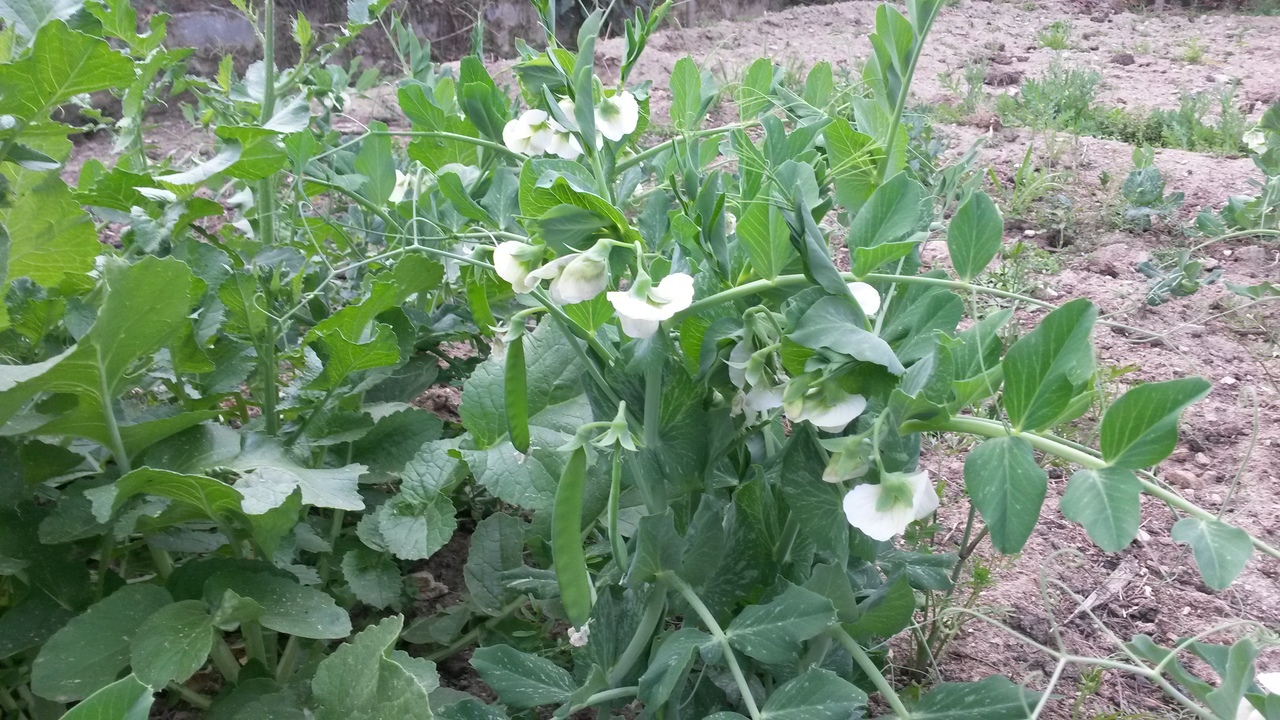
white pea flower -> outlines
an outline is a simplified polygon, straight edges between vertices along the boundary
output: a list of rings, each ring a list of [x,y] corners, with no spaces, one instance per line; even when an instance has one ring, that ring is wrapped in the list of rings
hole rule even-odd
[[[546,153],[558,156],[565,160],[575,160],[583,154],[583,149],[577,137],[555,121],[551,119],[550,124],[553,130],[552,138],[546,149]]]
[[[1242,139],[1247,148],[1252,152],[1258,154],[1264,153],[1267,149],[1267,139],[1265,133],[1259,128],[1256,128],[1244,134]]]
[[[544,153],[552,142],[555,132],[551,125],[548,113],[537,109],[531,109],[522,114],[519,118],[510,121],[504,126],[503,139],[506,146],[515,152],[527,155],[539,155]]]
[[[568,635],[568,639],[571,646],[580,648],[586,646],[589,641],[589,637],[590,633],[589,624],[585,624],[580,628],[570,628]]]
[[[766,412],[782,406],[784,390],[783,386],[770,386],[762,384],[754,386],[744,395],[744,407],[757,413]]]
[[[726,235],[732,235],[736,233],[738,221],[736,215],[727,211],[725,214],[725,231]]]
[[[609,276],[608,269],[608,262],[611,246],[608,240],[602,240],[587,251],[563,256],[530,273],[531,277],[551,280],[549,291],[552,299],[561,305],[573,304],[594,298],[607,288]]]
[[[789,400],[784,403],[784,410],[788,418],[793,422],[807,421],[822,431],[835,433],[840,432],[866,409],[867,402],[864,396],[847,393],[835,387],[830,387],[809,391],[798,398]]]
[[[610,292],[607,297],[618,313],[623,332],[629,336],[637,339],[651,337],[659,328],[660,324],[691,305],[694,296],[693,277],[684,273],[673,273],[662,279],[656,286],[652,285],[650,278],[642,271],[627,291]]]
[[[1280,695],[1280,672],[1260,673],[1254,679],[1255,683],[1266,693]],[[1242,699],[1241,703],[1236,714],[1236,720],[1264,720],[1264,716],[1252,706],[1248,699]]]
[[[875,316],[879,311],[881,307],[881,297],[878,291],[872,286],[863,282],[852,282],[847,284],[850,291],[866,316],[871,317]]]
[[[529,293],[538,286],[539,279],[532,275],[543,255],[546,246],[537,246],[518,241],[507,241],[500,244],[494,249],[493,258],[495,271],[501,278],[511,284],[514,291],[519,294]]]
[[[618,142],[636,130],[639,118],[639,105],[634,96],[629,91],[619,90],[614,96],[604,98],[595,110],[595,118],[596,128],[600,134],[611,141]]]
[[[392,192],[387,201],[392,204],[397,204],[404,200],[413,182],[413,178],[398,170],[396,172],[396,181]]]
[[[820,442],[831,454],[822,477],[823,481],[835,484],[864,476],[870,469],[871,446],[865,434],[854,436],[820,440]]]
[[[911,522],[925,518],[936,510],[939,504],[939,499],[926,471],[920,471],[913,474],[891,473],[885,474],[878,485],[862,484],[847,493],[843,501],[843,509],[850,524],[874,540],[886,541],[903,532]]]

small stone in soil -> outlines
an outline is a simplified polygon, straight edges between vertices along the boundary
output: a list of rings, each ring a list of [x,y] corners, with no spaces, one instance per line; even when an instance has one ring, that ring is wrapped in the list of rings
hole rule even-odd
[[[1166,481],[1175,486],[1185,489],[1193,489],[1199,486],[1201,481],[1199,477],[1192,473],[1181,469],[1172,469],[1165,472],[1164,477]]]

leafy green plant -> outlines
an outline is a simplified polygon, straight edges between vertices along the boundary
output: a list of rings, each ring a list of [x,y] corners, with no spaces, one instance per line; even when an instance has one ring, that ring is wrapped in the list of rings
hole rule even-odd
[[[1029,144],[1022,161],[1016,169],[1009,184],[1002,183],[992,167],[988,169],[988,178],[995,189],[1002,197],[1002,204],[1014,218],[1026,218],[1034,203],[1062,187],[1063,174],[1049,171],[1038,166],[1032,159],[1034,147]]]
[[[1148,261],[1138,264],[1138,270],[1152,281],[1145,298],[1148,305],[1156,306],[1162,304],[1173,297],[1185,297],[1198,292],[1201,287],[1215,283],[1222,275],[1221,267],[1205,273],[1202,261],[1192,258],[1190,250],[1183,249],[1169,262],[1158,264]]]
[[[1037,35],[1037,41],[1041,47],[1059,51],[1069,49],[1072,27],[1070,20],[1060,19],[1050,23],[1039,31]]]
[[[337,129],[350,95],[375,77],[334,59],[386,6],[349,3],[349,23],[317,31],[302,15],[293,20],[300,62],[277,68],[275,4],[239,5],[260,30],[265,57],[241,74],[228,62],[214,78],[150,74],[161,37],[139,36],[130,4],[114,0],[49,14],[33,3],[0,5],[16,43],[0,74],[7,245],[0,387],[0,707],[7,718],[144,718],[157,696],[218,718],[503,718],[633,710],[652,717],[845,719],[866,714],[872,693],[898,717],[1039,717],[1062,674],[1036,692],[1001,677],[901,691],[886,678],[883,646],[915,623],[918,593],[949,593],[974,555],[928,544],[940,494],[919,460],[925,435],[965,437],[964,484],[978,536],[1004,554],[1017,553],[1035,530],[1049,486],[1044,459],[1076,467],[1059,508],[1106,551],[1120,551],[1137,535],[1144,493],[1180,513],[1171,538],[1189,546],[1208,586],[1227,588],[1255,551],[1280,552],[1164,487],[1150,470],[1175,449],[1179,415],[1210,390],[1198,377],[1136,386],[1107,406],[1095,450],[1050,434],[1088,410],[1097,395],[1091,333],[1101,319],[1086,298],[1057,306],[979,283],[1002,247],[1003,219],[994,201],[966,180],[965,164],[910,167],[912,121],[904,115],[913,73],[940,5],[924,0],[878,8],[861,94],[833,107],[829,67],[812,71],[800,96],[768,59],[749,66],[736,93],[738,123],[704,127],[718,89],[688,57],[671,74],[670,139],[642,145],[652,121],[647,87],[628,80],[669,3],[628,19],[617,81],[594,75],[603,11],[588,15],[573,52],[557,41],[553,3],[536,0],[546,50],[521,46],[515,101],[474,56],[450,72],[430,62],[403,25],[397,97],[407,130],[375,122],[353,134]],[[115,164],[87,163],[74,190],[59,173],[72,147],[49,112],[82,92],[158,90],[168,80],[192,95],[191,115],[215,143],[196,164],[127,151]],[[1057,663],[1103,667],[1143,677],[1200,717],[1272,708],[1277,698],[1254,682],[1255,641],[1162,647],[1139,635],[1106,659],[1043,648]],[[435,611],[419,606],[424,560],[467,546],[457,603]],[[982,294],[1048,311],[1009,344],[1010,310],[963,320]],[[435,664],[463,651],[496,703],[442,685]],[[428,387],[462,386],[457,416],[440,417],[414,405]],[[920,246],[944,234],[954,274],[920,271]],[[1211,665],[1223,680],[1210,686],[1176,660],[1188,651]],[[99,242],[92,217],[119,227],[120,245]],[[993,621],[957,603],[946,620]],[[833,260],[837,231],[850,260],[846,271]]]
[[[1195,230],[1200,234],[1215,239],[1249,234],[1276,235],[1280,228],[1280,103],[1274,103],[1265,113],[1257,126],[1244,135],[1243,139],[1256,165],[1264,174],[1263,181],[1251,180],[1252,184],[1260,190],[1257,196],[1231,196],[1220,211],[1202,210],[1195,219]]]
[[[1168,218],[1181,207],[1185,196],[1180,192],[1164,195],[1166,183],[1160,171],[1154,164],[1154,150],[1148,146],[1134,149],[1132,156],[1134,167],[1130,172],[1121,188],[1121,194],[1127,204],[1122,211],[1123,220],[1126,225],[1143,231],[1150,230],[1154,218]]]
[[[1184,43],[1184,48],[1180,59],[1189,64],[1201,64],[1204,60],[1206,47],[1203,41],[1197,36],[1193,36]]]
[[[1102,75],[1092,70],[1068,66],[1056,58],[1039,78],[1027,78],[1017,96],[1001,95],[997,101],[997,108],[1006,122],[1017,122],[1036,129],[1051,127],[1084,134]]]

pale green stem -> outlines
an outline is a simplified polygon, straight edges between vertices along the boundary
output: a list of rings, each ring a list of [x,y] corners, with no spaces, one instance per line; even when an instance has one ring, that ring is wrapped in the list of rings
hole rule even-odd
[[[663,572],[658,576],[661,581],[678,591],[699,617],[708,631],[721,646],[729,670],[738,688],[751,720],[760,720],[761,716],[753,695],[739,664],[734,650],[723,630],[709,610],[689,585],[679,577],[669,572]]]
[[[455,654],[475,642],[485,630],[494,627],[505,620],[528,603],[528,597],[522,596],[500,610],[498,614],[458,638],[448,646],[438,651],[424,656],[427,660],[438,662]]]
[[[645,612],[630,642],[609,673],[607,681],[610,686],[615,685],[624,679],[649,645],[655,631],[662,619],[666,604],[665,600],[666,596],[665,590],[654,587],[646,605]]]
[[[686,133],[676,138],[671,139],[642,151],[633,156],[620,161],[615,165],[615,172],[621,173],[634,166],[641,164],[674,147],[677,143],[692,139],[722,135],[739,129],[743,129],[759,125],[759,123],[753,123],[734,124],[721,127]]]
[[[201,710],[208,710],[212,705],[212,700],[208,697],[183,685],[171,681],[166,688],[175,692],[179,695],[189,704]]]
[[[903,704],[897,693],[865,651],[851,636],[837,625],[830,633],[851,655],[855,662],[863,672],[872,682],[890,707],[900,720],[910,720],[912,716]]]
[[[572,716],[576,713],[599,704],[615,700],[633,697],[638,693],[638,687],[634,686],[628,686],[602,691],[594,694],[585,699],[582,703],[572,706],[568,711],[567,716]]]
[[[276,681],[282,685],[288,682],[297,670],[301,656],[301,642],[298,636],[290,636],[279,661],[276,673]]]
[[[211,654],[213,664],[226,681],[233,683],[237,681],[241,667],[233,652],[220,631],[213,629],[214,639]]]
[[[661,441],[661,416],[663,368],[662,364],[656,363],[646,370],[645,377],[644,440],[646,448],[651,451],[657,451]]]

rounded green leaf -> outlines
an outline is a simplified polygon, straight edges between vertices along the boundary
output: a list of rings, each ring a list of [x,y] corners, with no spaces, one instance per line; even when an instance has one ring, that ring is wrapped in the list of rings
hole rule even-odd
[[[1076,299],[1049,313],[1036,328],[1021,338],[1009,349],[1003,362],[1005,381],[1004,402],[1009,418],[1015,428],[1022,430],[1040,430],[1050,426],[1068,409],[1073,399],[1085,389],[1094,369],[1094,354],[1090,337],[1097,315],[1097,308],[1087,299]]]
[[[1017,437],[1000,437],[987,440],[968,454],[964,466],[964,478],[971,500],[989,527],[992,544],[1002,553],[1012,554],[1020,551],[1036,525],[1047,490],[1047,472],[1036,463],[1032,447],[1027,440]]]
[[[1132,472],[1121,468],[1083,469],[1073,475],[1060,502],[1061,511],[1067,518],[1083,525],[1091,539],[1101,548],[1109,552],[1117,552],[1125,548],[1135,538],[1141,519],[1140,497],[1141,485]]]
[[[1229,586],[1243,570],[1252,554],[1252,542],[1247,532],[1218,520],[1187,517],[1177,522],[1172,529],[1171,536],[1174,541],[1188,545],[1192,548],[1196,563],[1206,584],[1217,591]]]
[[[131,663],[134,674],[149,687],[160,688],[171,682],[183,683],[203,666],[212,647],[213,637],[213,625],[204,603],[195,599],[171,604],[155,612],[140,626],[131,643]]]
[[[1000,250],[1003,237],[1003,220],[998,208],[985,192],[976,192],[957,210],[948,228],[947,244],[953,267],[960,280],[970,281],[982,273]]]

